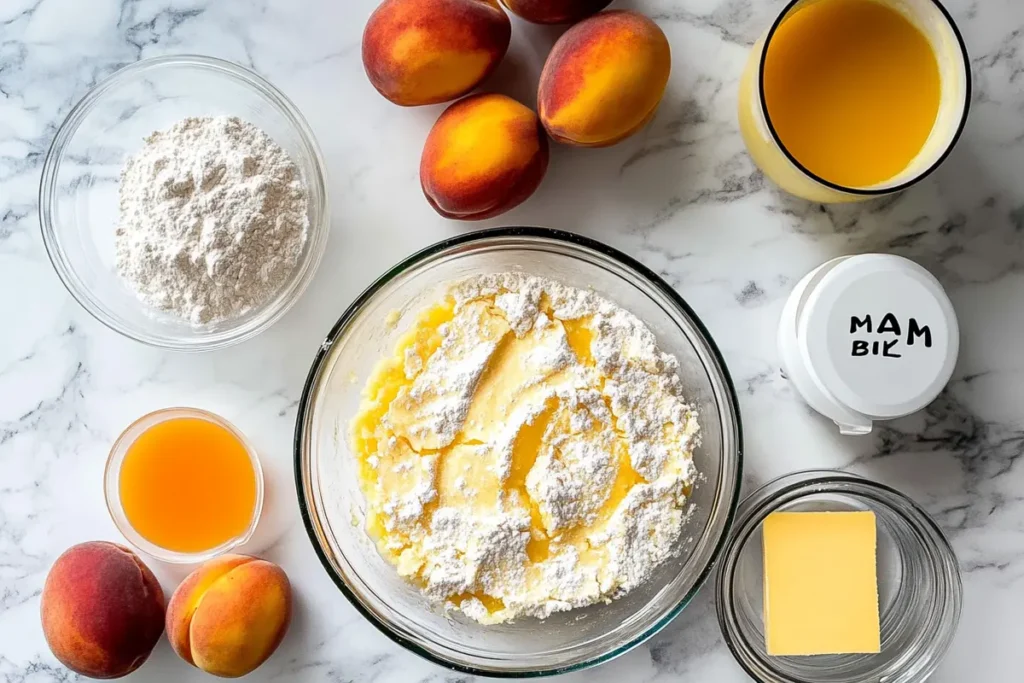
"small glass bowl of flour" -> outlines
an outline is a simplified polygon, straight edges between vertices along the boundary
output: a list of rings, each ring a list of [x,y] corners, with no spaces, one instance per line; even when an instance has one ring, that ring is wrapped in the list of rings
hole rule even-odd
[[[98,320],[124,336],[158,347],[188,351],[219,349],[253,337],[280,318],[309,285],[326,245],[329,221],[323,158],[310,128],[295,106],[276,88],[249,69],[217,59],[188,55],[148,59],[121,69],[92,89],[72,110],[58,131],[44,163],[40,194],[40,218],[45,247],[58,274],[73,297]]]

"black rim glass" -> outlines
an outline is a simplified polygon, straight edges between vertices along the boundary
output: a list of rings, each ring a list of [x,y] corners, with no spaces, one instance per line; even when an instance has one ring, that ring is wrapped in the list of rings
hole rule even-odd
[[[913,178],[902,183],[891,187],[867,189],[846,187],[827,180],[811,171],[796,158],[783,143],[769,115],[765,93],[765,69],[768,51],[771,41],[778,29],[796,5],[807,0],[790,0],[771,27],[765,39],[758,70],[758,93],[763,117],[774,141],[789,161],[807,177],[831,189],[848,194],[867,197],[887,195],[901,191],[921,181],[935,171],[950,154],[964,131],[970,108],[972,92],[972,80],[970,62],[965,43],[960,31],[947,10],[939,0],[931,0],[935,7],[941,12],[957,41],[964,64],[965,86],[963,112],[955,132],[946,148],[931,166]]]

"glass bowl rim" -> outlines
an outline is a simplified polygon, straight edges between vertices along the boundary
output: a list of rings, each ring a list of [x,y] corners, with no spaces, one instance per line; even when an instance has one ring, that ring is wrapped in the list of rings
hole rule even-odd
[[[172,564],[197,564],[207,561],[241,546],[252,538],[261,519],[264,502],[265,486],[264,475],[258,453],[252,444],[234,424],[217,414],[203,409],[185,406],[171,406],[151,411],[137,418],[124,428],[111,446],[104,467],[104,499],[107,510],[114,525],[129,545],[143,553],[160,561]],[[256,497],[251,519],[245,530],[238,535],[208,550],[193,552],[179,552],[160,547],[147,539],[127,522],[128,532],[124,529],[114,512],[115,508],[124,511],[119,499],[119,479],[110,479],[120,474],[123,458],[117,469],[113,469],[115,457],[122,450],[126,453],[128,449],[141,435],[157,424],[176,418],[192,418],[207,421],[228,431],[242,444],[253,467],[255,477]],[[154,420],[149,426],[136,434],[132,434],[142,423],[149,420]],[[111,494],[116,493],[119,500],[111,501]],[[133,535],[145,542],[145,546],[137,542]]]
[[[742,423],[738,395],[722,354],[706,327],[686,301],[654,271],[621,251],[589,237],[567,231],[542,227],[516,226],[480,229],[441,240],[415,252],[388,269],[357,296],[341,315],[320,345],[314,358],[298,404],[294,440],[294,474],[301,519],[313,549],[329,577],[357,612],[392,641],[428,661],[457,672],[491,678],[539,678],[588,669],[621,656],[651,638],[676,618],[710,578],[727,545],[739,503],[742,486],[743,458]],[[735,462],[734,489],[724,511],[724,525],[707,561],[690,590],[643,633],[612,649],[575,664],[531,671],[496,671],[459,663],[435,654],[396,632],[364,607],[345,582],[333,569],[316,536],[311,511],[307,506],[303,473],[304,432],[314,388],[334,344],[370,299],[389,282],[432,256],[453,248],[507,237],[522,237],[561,243],[595,251],[629,269],[668,298],[692,323],[718,367],[726,401],[734,419]]]
[[[779,507],[811,494],[827,492],[840,485],[855,485],[877,495],[873,500],[881,504],[900,519],[910,523],[918,523],[933,534],[934,546],[933,559],[955,570],[947,579],[952,589],[948,606],[954,612],[951,627],[928,646],[933,649],[937,642],[941,649],[924,653],[933,661],[922,681],[929,677],[948,650],[957,629],[962,610],[962,576],[956,556],[945,534],[929,513],[913,499],[893,487],[858,474],[836,469],[804,469],[783,474],[764,483],[743,499],[734,520],[734,527],[716,571],[715,595],[716,613],[723,639],[736,662],[753,681],[764,681],[749,663],[747,657],[761,665],[765,660],[751,649],[747,637],[736,624],[734,583],[737,558],[753,533],[767,515]],[[777,678],[772,682],[803,683],[803,679],[795,678],[773,671]],[[842,490],[843,495],[862,498],[866,492]],[[906,512],[895,507],[891,500],[896,500],[908,507]]]
[[[203,55],[184,53],[145,58],[117,69],[90,88],[71,109],[57,128],[44,159],[38,190],[39,222],[43,244],[50,263],[64,287],[74,300],[94,318],[106,327],[127,338],[157,348],[185,352],[201,352],[225,348],[255,337],[278,321],[297,301],[311,282],[325,250],[331,222],[325,159],[311,127],[299,109],[283,92],[254,70],[231,61]],[[199,331],[186,338],[172,339],[141,333],[112,317],[82,283],[70,265],[56,232],[54,220],[57,174],[67,146],[96,102],[110,89],[142,73],[166,67],[190,67],[204,69],[243,84],[272,103],[296,132],[314,170],[314,177],[306,179],[309,186],[318,188],[320,220],[316,224],[310,223],[306,258],[296,264],[296,278],[292,283],[292,292],[280,301],[275,308],[266,308],[247,325],[210,334]]]
[[[964,132],[971,107],[973,86],[972,65],[962,33],[948,10],[940,0],[931,0],[950,28],[956,39],[963,62],[965,78],[965,85],[963,111],[954,133],[945,149],[931,165],[910,179],[891,187],[867,188],[849,187],[828,180],[814,173],[795,157],[793,153],[784,145],[778,132],[769,115],[765,90],[765,77],[768,49],[770,42],[784,21],[802,0],[789,0],[772,23],[765,37],[757,71],[757,92],[761,105],[760,109],[772,139],[788,160],[806,177],[830,189],[859,197],[865,199],[898,193],[920,182],[937,170],[952,152]]]

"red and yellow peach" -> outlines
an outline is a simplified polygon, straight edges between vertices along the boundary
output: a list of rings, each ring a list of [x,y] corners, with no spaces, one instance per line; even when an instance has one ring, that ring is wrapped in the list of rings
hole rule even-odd
[[[291,616],[291,589],[287,576],[281,568],[270,562],[243,555],[225,555],[204,564],[187,577],[174,592],[168,605],[166,619],[168,637],[175,652],[187,662],[208,673],[224,677],[243,676],[260,666],[276,649],[285,635]]]
[[[502,4],[513,13],[530,22],[542,24],[557,24],[572,23],[591,15],[603,9],[610,4],[611,0],[501,0]]]
[[[50,648],[59,661],[71,670],[84,676],[102,679],[117,678],[129,674],[145,662],[162,634],[164,626],[164,596],[157,579],[141,560],[127,548],[108,542],[88,542],[71,547],[57,559],[46,578],[41,597],[41,614],[43,633]]]
[[[362,42],[362,56],[365,70],[372,84],[385,97],[398,105],[413,106],[446,102],[467,94],[495,69],[508,49],[511,33],[511,22],[496,0],[385,0],[371,16],[364,30]]]
[[[427,137],[420,164],[421,185],[427,200],[436,211],[445,217],[467,220],[490,218],[504,212],[523,202],[537,189],[547,169],[549,154],[547,139],[533,110],[506,96],[497,94],[481,94],[468,97],[450,106],[437,121]]]
[[[670,47],[666,36],[652,20],[633,11],[605,11],[584,20],[569,29],[554,45],[543,68],[538,91],[538,112],[545,129],[557,141],[579,146],[599,147],[611,145],[635,133],[652,119],[662,98],[670,75],[671,63]]]

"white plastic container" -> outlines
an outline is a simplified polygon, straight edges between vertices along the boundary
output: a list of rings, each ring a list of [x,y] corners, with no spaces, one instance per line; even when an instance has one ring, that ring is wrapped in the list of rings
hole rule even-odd
[[[869,254],[836,258],[808,273],[796,286],[784,307],[778,334],[778,344],[784,372],[812,408],[835,421],[842,434],[870,434],[874,422],[906,416],[928,405],[943,389],[952,375],[959,349],[959,330],[954,309],[942,286],[927,270],[910,260],[893,255]]]

